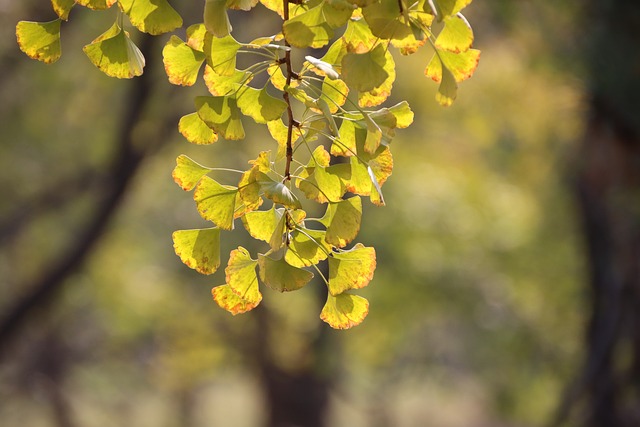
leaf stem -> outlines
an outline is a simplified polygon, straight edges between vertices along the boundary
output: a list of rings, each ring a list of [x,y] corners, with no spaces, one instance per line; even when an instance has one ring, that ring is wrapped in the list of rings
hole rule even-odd
[[[291,164],[293,157],[293,149],[292,145],[293,127],[295,123],[289,93],[285,90],[283,94],[283,97],[287,105],[287,114],[288,118],[287,129],[286,154],[286,163],[284,175],[284,180],[291,180],[290,171]],[[290,86],[293,74],[291,62],[291,56],[290,49],[285,51],[286,79],[286,87]],[[289,21],[289,0],[283,0],[283,4],[284,8],[283,13],[284,22]],[[285,46],[290,47],[289,42],[285,39]]]

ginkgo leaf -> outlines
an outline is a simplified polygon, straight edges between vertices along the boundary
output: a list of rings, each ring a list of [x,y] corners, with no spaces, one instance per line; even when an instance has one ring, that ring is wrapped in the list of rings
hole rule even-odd
[[[297,197],[296,197],[286,185],[281,182],[274,181],[263,173],[259,173],[258,180],[265,196],[272,201],[294,209],[301,209],[301,204]]]
[[[257,123],[266,123],[280,118],[288,106],[285,101],[269,95],[265,87],[261,89],[257,89],[246,86],[240,89],[236,96],[238,106],[244,115],[251,117]]]
[[[247,213],[242,217],[242,221],[245,228],[253,238],[269,243],[282,217],[282,215],[277,212],[274,205],[271,209],[264,211],[255,211]]]
[[[215,96],[225,96],[235,91],[238,84],[248,84],[252,78],[252,74],[248,72],[236,70],[231,76],[222,76],[214,72],[212,68],[208,66],[205,66],[204,79],[206,85],[210,93]]]
[[[249,212],[259,208],[263,201],[261,197],[261,187],[258,181],[258,172],[266,173],[270,170],[269,151],[264,151],[259,154],[257,159],[248,162],[253,165],[249,170],[244,172],[238,184],[239,196],[242,203],[245,207],[244,212]]]
[[[293,46],[301,48],[309,47],[318,48],[325,46],[333,36],[333,29],[326,21],[323,11],[323,2],[316,6],[286,21],[283,26],[283,33],[287,41]]]
[[[300,179],[296,180],[296,185],[305,195],[308,199],[317,201],[319,203],[336,202],[344,195],[346,188],[338,174],[334,173],[334,166],[325,167],[319,166],[305,168],[300,174]]]
[[[344,81],[337,79],[331,79],[328,77],[323,80],[321,98],[328,104],[330,113],[334,114],[338,111],[340,106],[343,106],[346,101],[349,92],[349,88]]]
[[[207,30],[216,37],[224,37],[230,34],[232,27],[228,18],[226,0],[206,0],[204,10],[204,24]]]
[[[204,39],[207,31],[205,26],[202,22],[198,24],[194,24],[190,26],[186,29],[187,41],[186,41],[189,46],[198,51],[203,52],[204,46]]]
[[[479,61],[480,51],[476,49],[471,49],[459,53],[437,50],[425,70],[425,75],[440,83],[443,77],[443,73],[442,69],[445,68],[450,71],[456,82],[461,82],[471,77],[475,71]]]
[[[76,4],[76,0],[51,0],[52,6],[57,15],[63,20],[67,21],[71,8]]]
[[[413,33],[400,8],[398,0],[382,0],[363,7],[363,14],[366,21],[369,25],[371,32],[377,37],[384,39],[402,39]],[[404,8],[408,9],[407,5],[402,2]]]
[[[252,9],[258,2],[258,0],[226,0],[226,4],[229,9],[241,10],[248,11]]]
[[[167,76],[172,84],[186,86],[192,86],[196,82],[198,75],[200,69],[205,60],[205,55],[203,52],[196,50],[173,34],[163,49],[163,60]]]
[[[25,21],[20,21],[16,27],[16,35],[18,44],[21,50],[29,57],[46,63],[52,63],[58,60],[61,56],[60,33],[61,18],[52,21],[44,23]]]
[[[387,109],[395,116],[396,120],[396,127],[401,128],[406,128],[412,124],[414,118],[414,114],[409,105],[406,101],[403,101]]]
[[[322,4],[322,12],[327,24],[333,29],[342,27],[348,22],[356,8],[354,5],[346,1],[340,0],[325,0]]]
[[[237,188],[223,185],[208,177],[204,176],[195,188],[194,197],[197,209],[201,216],[205,219],[213,222],[222,229],[229,230],[233,229],[233,223],[237,192]]]
[[[441,21],[446,18],[450,16],[455,15],[472,2],[472,0],[434,0],[435,7],[438,13],[438,20]]]
[[[369,302],[364,298],[356,295],[344,294],[333,296],[329,293],[326,304],[321,311],[320,318],[327,323],[334,329],[348,329],[361,323],[367,315],[369,310]]]
[[[468,50],[472,46],[474,39],[473,31],[469,23],[463,15],[459,13],[448,17],[444,21],[444,27],[438,36],[435,42],[435,46],[440,49],[457,53]]]
[[[376,106],[381,104],[390,96],[393,84],[396,78],[395,63],[389,50],[384,51],[384,63],[383,68],[387,75],[386,79],[378,86],[366,92],[360,92],[358,95],[358,103],[360,107],[364,108]]]
[[[232,76],[236,70],[236,55],[238,51],[242,46],[230,35],[223,37],[215,37],[210,33],[206,33],[204,41],[204,51],[207,63],[213,70],[216,73],[223,76]]]
[[[431,15],[420,14],[410,10],[409,15],[410,19],[408,27],[411,31],[401,38],[395,38],[391,39],[391,44],[398,49],[402,55],[409,55],[414,53],[427,42],[428,36],[423,29],[431,27],[431,23],[433,19]],[[425,16],[430,18],[425,19]]]
[[[142,74],[145,63],[144,57],[136,45],[132,42],[127,34],[115,22],[112,27],[89,44],[84,46],[83,50],[92,63],[108,76],[119,78],[131,78]]]
[[[346,54],[342,60],[342,75],[345,82],[351,87],[362,92],[367,92],[383,84],[390,74],[384,69],[387,61],[384,46],[380,44],[368,52],[362,54],[350,53]]]
[[[192,190],[196,186],[200,179],[212,170],[212,169],[202,166],[185,155],[179,155],[176,160],[177,164],[173,171],[172,175],[174,180],[183,190],[188,191]]]
[[[141,31],[153,35],[159,35],[173,30],[181,26],[183,21],[179,14],[171,6],[167,0],[118,0],[120,7],[123,11],[129,17],[131,24]]]
[[[234,315],[244,313],[249,311],[256,307],[259,303],[252,303],[245,300],[236,295],[230,287],[230,286],[226,284],[212,288],[212,295],[215,302],[222,308]]]
[[[287,250],[284,257],[286,262],[295,267],[307,267],[318,263],[326,259],[333,248],[325,240],[326,231],[322,230],[314,230],[298,227],[291,232],[291,236]]]
[[[215,228],[187,230],[179,230],[174,232],[172,236],[175,252],[180,258],[184,264],[200,273],[208,275],[214,273],[220,265],[220,229]]]
[[[328,261],[329,265],[329,291],[331,295],[335,296],[351,289],[359,289],[367,286],[373,277],[376,266],[376,256],[374,247],[366,247],[358,242],[351,250],[332,254]]]
[[[119,0],[75,0],[76,3],[82,6],[95,10],[104,10],[109,8]]]
[[[286,149],[288,128],[284,124],[282,120],[279,119],[277,120],[267,122],[267,126],[270,134],[273,139],[278,143],[278,148],[276,156],[276,161],[283,159],[286,155]],[[301,130],[295,126],[292,130],[292,147],[295,147],[296,143],[302,134]]]
[[[357,235],[360,229],[362,213],[362,203],[360,197],[356,196],[334,203],[329,203],[324,216],[320,220],[326,227],[326,231],[325,240],[329,243],[336,247],[341,248],[350,243]]]
[[[293,291],[301,288],[309,282],[315,276],[310,272],[293,266],[289,264],[283,259],[276,260],[264,255],[258,254],[258,260],[259,272],[261,281],[271,288],[278,291],[283,292]]]
[[[231,252],[227,267],[225,268],[226,282],[234,293],[242,299],[252,304],[258,304],[262,299],[262,295],[259,290],[258,280],[257,279],[256,268],[258,261],[251,259],[249,252],[244,247],[239,247]]]
[[[457,92],[458,86],[456,81],[452,73],[446,68],[442,68],[442,76],[438,90],[436,94],[436,99],[442,106],[447,107],[453,103],[457,96]]]
[[[239,140],[245,138],[245,132],[240,117],[240,111],[237,106],[236,99],[231,96],[219,96],[215,97],[201,96],[195,98],[195,102],[198,116],[211,128],[217,133],[228,140]]]
[[[374,36],[365,20],[359,19],[361,20],[351,20],[347,23],[347,27],[343,36],[346,46],[347,51],[353,53],[362,54],[371,50],[378,38]]]
[[[217,141],[218,137],[216,133],[206,125],[206,123],[199,117],[197,113],[192,113],[182,117],[179,122],[178,127],[180,133],[190,142],[194,144],[203,145],[211,144]]]

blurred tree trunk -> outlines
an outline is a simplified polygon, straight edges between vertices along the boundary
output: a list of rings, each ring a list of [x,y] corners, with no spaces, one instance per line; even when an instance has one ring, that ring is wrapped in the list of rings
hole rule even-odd
[[[568,421],[572,425],[591,427],[640,427],[640,0],[590,0],[588,21],[588,70],[590,78],[590,103],[584,138],[578,152],[577,191],[588,253],[591,315],[588,325],[583,372],[561,407],[555,425]]]

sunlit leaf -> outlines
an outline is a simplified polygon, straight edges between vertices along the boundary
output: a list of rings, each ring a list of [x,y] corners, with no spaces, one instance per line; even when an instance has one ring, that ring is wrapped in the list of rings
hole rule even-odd
[[[295,230],[291,232],[291,238],[284,258],[286,262],[295,267],[307,267],[318,263],[326,259],[333,248],[325,241],[325,236],[326,232],[322,230],[312,230],[299,227]]]
[[[243,300],[256,305],[262,300],[262,295],[259,290],[256,269],[258,261],[251,259],[249,252],[244,247],[239,247],[231,252],[227,267],[225,268],[226,282],[234,293]]]
[[[345,291],[352,289],[359,289],[367,286],[373,277],[376,266],[376,256],[374,247],[366,247],[358,242],[351,250],[332,254],[328,261],[329,265],[329,290],[330,294],[335,296],[341,294]]]
[[[237,70],[230,76],[222,76],[214,72],[212,68],[207,65],[204,72],[204,81],[210,93],[215,96],[225,96],[235,92],[238,84],[246,84],[250,82],[252,78],[251,73]]]
[[[203,96],[195,98],[195,102],[198,116],[211,128],[217,133],[228,140],[236,140],[243,139],[245,135],[244,129],[240,117],[240,111],[237,106],[235,98],[230,96],[220,96],[214,97]]]
[[[145,60],[142,54],[135,44],[131,41],[128,35],[115,22],[112,27],[89,44],[84,46],[83,50],[93,64],[103,72],[109,76],[119,78],[130,78],[141,75],[145,64]]]
[[[396,78],[395,63],[389,49],[384,52],[385,61],[383,68],[387,75],[386,79],[378,86],[367,92],[360,92],[358,95],[358,105],[363,108],[376,106],[381,104],[390,96],[393,84]]]
[[[75,0],[76,3],[82,6],[84,6],[94,10],[104,10],[109,8],[118,1],[116,0]]]
[[[61,56],[60,33],[61,18],[52,21],[44,23],[24,21],[20,21],[16,27],[17,42],[21,50],[31,58],[47,63],[52,63],[58,60]]]
[[[436,47],[440,49],[457,53],[468,50],[472,45],[474,38],[473,31],[466,18],[461,14],[450,16],[444,20],[444,29],[439,33],[435,43]]]
[[[175,85],[192,86],[196,82],[200,68],[205,60],[205,55],[203,52],[196,50],[173,34],[163,49],[163,60],[166,72],[170,82]]]
[[[258,254],[258,260],[259,272],[261,281],[271,288],[278,291],[283,292],[293,291],[301,288],[309,282],[315,276],[310,272],[293,266],[289,264],[283,259],[276,260],[264,255]]]
[[[204,39],[207,31],[204,24],[200,23],[201,24],[194,24],[190,26],[186,29],[187,40],[187,44],[194,49],[198,51],[202,52],[204,48]]]
[[[367,23],[368,23],[371,31],[375,36],[384,39],[403,39],[413,33],[405,16],[400,12],[399,0],[381,0],[381,1],[373,3],[363,8],[363,14]],[[407,9],[407,5],[403,3],[403,7]]]
[[[212,295],[215,302],[222,308],[235,315],[247,312],[256,307],[259,303],[252,303],[245,300],[236,295],[230,287],[231,286],[225,284],[225,285],[214,287],[212,290]]]
[[[457,83],[471,77],[477,67],[480,55],[480,51],[475,49],[470,49],[466,51],[458,53],[437,50],[430,62],[425,70],[425,75],[440,83],[439,89],[436,98],[439,103],[444,106],[448,106],[452,104],[456,97],[457,91]]]
[[[323,2],[305,12],[294,17],[286,21],[283,26],[283,33],[287,41],[293,46],[302,48],[306,47],[319,48],[325,46],[333,36],[333,29],[326,21],[323,11]]]
[[[269,95],[265,87],[261,89],[256,89],[247,86],[240,89],[236,95],[238,106],[244,115],[250,116],[258,123],[266,123],[280,118],[288,106],[285,101]]]
[[[216,133],[206,125],[206,123],[199,117],[197,113],[192,113],[182,117],[179,122],[178,127],[180,133],[190,142],[194,144],[203,145],[211,144],[217,141],[218,137]]]
[[[357,235],[360,229],[362,213],[362,203],[360,197],[356,196],[334,203],[329,203],[326,212],[321,221],[327,228],[325,237],[326,241],[336,247],[341,248],[350,243]]]
[[[265,196],[272,201],[294,209],[301,209],[301,204],[298,199],[285,184],[273,180],[263,173],[259,173],[259,178],[258,179]]]
[[[187,230],[179,230],[173,233],[172,237],[175,251],[185,265],[203,274],[212,274],[217,270],[220,264],[220,229],[215,228]]]
[[[221,38],[215,37],[211,34],[207,33],[204,40],[204,51],[207,63],[213,70],[216,73],[223,76],[231,76],[235,73],[236,59],[237,51],[243,46],[230,35]]]
[[[279,120],[269,121],[267,124],[269,132],[272,137],[278,144],[278,148],[276,156],[276,161],[282,159],[286,156],[286,148],[288,128],[284,124],[282,120],[278,119]],[[295,144],[302,134],[299,128],[295,127],[292,130],[292,147],[295,147]]]
[[[399,128],[406,128],[412,124],[414,118],[414,114],[409,105],[405,100],[387,109],[396,117],[396,126]]]
[[[362,54],[370,51],[378,38],[373,35],[365,20],[359,19],[361,20],[350,20],[347,25],[347,27],[343,36],[348,52]]]
[[[200,181],[196,187],[194,194],[197,210],[204,219],[209,220],[213,222],[222,229],[229,230],[233,228],[234,213],[238,189],[234,187],[222,185],[210,178],[205,176]]]
[[[204,10],[204,24],[207,30],[216,37],[224,37],[230,34],[232,28],[228,18],[226,0],[206,0]]]
[[[255,211],[247,213],[242,217],[242,221],[245,228],[253,238],[269,243],[283,215],[277,212],[274,205],[272,208],[266,211]],[[278,247],[273,250],[276,250],[280,247]]]
[[[250,10],[258,3],[258,0],[226,0],[227,7],[230,9],[249,11]]]
[[[350,53],[346,54],[342,60],[342,75],[345,82],[351,87],[362,92],[367,92],[383,84],[389,75],[385,68],[387,60],[384,47],[380,44],[368,52],[362,54]]]
[[[348,22],[352,15],[355,8],[356,7],[352,4],[343,0],[325,0],[322,4],[322,12],[327,24],[333,29],[342,27]]]
[[[173,30],[181,26],[183,21],[179,14],[175,10],[166,0],[118,0],[120,7],[123,11],[129,17],[131,24],[143,32],[154,35],[159,35]]]
[[[337,79],[331,79],[327,77],[323,81],[321,98],[326,102],[329,107],[329,111],[333,114],[337,112],[340,106],[343,106],[346,101],[349,92],[349,88],[344,81]]]
[[[183,190],[188,191],[192,190],[196,186],[200,179],[212,170],[212,169],[202,166],[185,155],[180,155],[176,160],[177,164],[173,171],[172,175],[174,180]]]
[[[72,7],[76,4],[76,0],[51,0],[52,6],[57,15],[63,20],[67,21],[68,19],[69,13]]]
[[[329,294],[326,303],[321,312],[320,318],[327,323],[333,328],[338,329],[348,329],[361,323],[367,315],[369,310],[369,302],[364,298],[356,295],[344,294],[345,293],[334,296]]]
[[[472,0],[433,0],[437,10],[438,14],[438,19],[442,20],[448,17],[456,14],[472,2]]]

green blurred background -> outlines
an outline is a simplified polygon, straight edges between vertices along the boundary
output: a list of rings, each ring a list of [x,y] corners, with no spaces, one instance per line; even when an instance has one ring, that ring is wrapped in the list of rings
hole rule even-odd
[[[199,426],[249,427],[262,425],[278,392],[265,370],[289,380],[302,399],[320,383],[327,392],[323,409],[327,426],[413,426],[462,427],[539,426],[548,422],[580,362],[587,311],[583,244],[570,181],[577,140],[581,137],[586,107],[580,40],[581,16],[574,2],[476,1],[466,10],[483,57],[474,78],[462,84],[453,107],[443,110],[434,100],[436,85],[422,74],[430,55],[426,50],[409,57],[396,56],[398,75],[390,103],[407,100],[416,114],[415,123],[394,139],[394,174],[384,186],[387,207],[366,206],[359,241],[376,247],[379,263],[372,284],[361,293],[370,300],[370,314],[363,324],[348,331],[333,331],[319,321],[318,283],[288,296],[265,290],[263,309],[233,318],[210,299],[210,287],[224,283],[222,270],[207,278],[185,267],[172,251],[171,231],[203,226],[190,197],[170,179],[175,157],[182,152],[207,165],[242,167],[259,147],[276,148],[262,128],[247,125],[248,140],[203,147],[189,145],[176,131],[177,118],[193,111],[192,97],[206,93],[205,87],[171,88],[158,61],[166,35],[151,46],[145,75],[148,101],[131,127],[132,152],[140,160],[114,169],[139,79],[118,82],[99,73],[80,49],[109,25],[113,12],[93,13],[74,7],[69,25],[63,25],[63,57],[50,67],[28,59],[16,47],[14,29],[19,19],[53,20],[47,1],[0,1],[0,6],[0,185],[0,314],[7,313],[76,249],[76,261],[62,277],[60,291],[45,297],[3,344],[0,371],[0,423],[3,427],[78,426],[194,427]],[[239,40],[275,31],[275,14],[232,14]],[[223,240],[223,255],[238,245],[252,245],[241,227]],[[106,226],[85,249],[78,246],[102,212]],[[185,19],[185,26],[199,21],[200,6],[174,3]],[[133,174],[111,206],[105,200],[124,174]]]

